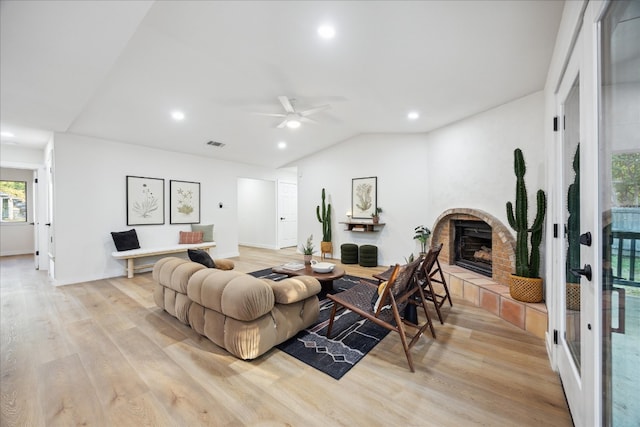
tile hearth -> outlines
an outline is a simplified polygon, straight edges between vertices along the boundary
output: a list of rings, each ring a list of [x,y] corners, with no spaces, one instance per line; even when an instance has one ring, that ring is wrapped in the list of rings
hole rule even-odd
[[[547,328],[547,309],[545,303],[525,303],[513,299],[510,295],[508,286],[500,284],[485,276],[470,271],[458,266],[440,263],[452,297],[460,298],[476,306],[484,309],[520,328],[540,338],[544,339]]]

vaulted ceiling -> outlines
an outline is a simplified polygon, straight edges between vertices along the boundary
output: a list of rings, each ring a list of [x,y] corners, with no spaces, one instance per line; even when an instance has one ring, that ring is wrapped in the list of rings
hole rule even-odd
[[[424,133],[544,88],[564,1],[147,1],[0,1],[0,123],[3,143],[17,143],[23,146],[42,146],[49,131],[64,132],[270,167],[286,166],[303,157],[363,133]],[[255,113],[278,114],[284,111],[278,96],[293,98],[297,111],[327,104],[331,107],[310,116],[316,123],[304,123],[298,129],[276,128],[283,119]],[[337,34],[331,39],[320,38],[316,29],[323,24],[332,24]],[[182,122],[170,118],[175,109],[186,114]],[[227,144],[219,149],[205,144],[211,140]],[[414,121],[406,117],[411,110],[420,114]],[[278,148],[278,142],[286,142],[286,149]]]

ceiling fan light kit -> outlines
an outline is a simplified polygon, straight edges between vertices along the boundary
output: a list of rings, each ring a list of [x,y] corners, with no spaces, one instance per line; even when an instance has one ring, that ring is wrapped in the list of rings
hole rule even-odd
[[[301,123],[296,119],[287,119],[286,122],[286,126],[291,129],[295,129],[299,127],[300,127]]]
[[[301,111],[296,111],[294,107],[295,99],[291,99],[286,96],[279,96],[278,98],[286,113],[281,114],[269,113],[256,113],[256,114],[273,117],[278,117],[285,118],[275,127],[280,128],[288,127],[290,129],[295,129],[300,127],[303,122],[312,123],[316,123],[316,121],[308,117],[308,116],[329,108],[329,105],[324,105]]]

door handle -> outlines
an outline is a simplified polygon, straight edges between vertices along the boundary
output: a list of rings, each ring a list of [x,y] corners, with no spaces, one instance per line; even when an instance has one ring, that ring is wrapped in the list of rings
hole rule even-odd
[[[625,288],[619,288],[613,287],[611,291],[617,293],[618,293],[618,327],[616,328],[611,327],[611,332],[616,333],[625,334]]]
[[[590,232],[586,232],[586,233],[580,235],[580,239],[579,240],[581,245],[588,246],[590,247],[592,243],[592,236]]]
[[[280,217],[280,220],[285,220],[285,217]]]
[[[578,277],[582,276],[586,277],[588,281],[592,281],[592,270],[590,265],[589,264],[585,264],[583,268],[584,269],[574,268],[570,268],[570,271],[574,277]]]
[[[45,226],[51,226],[51,223],[45,223]]]

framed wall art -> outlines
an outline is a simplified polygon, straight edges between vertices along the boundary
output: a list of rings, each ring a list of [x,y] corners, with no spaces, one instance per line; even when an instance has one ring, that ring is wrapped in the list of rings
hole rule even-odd
[[[127,215],[127,225],[160,225],[165,223],[164,210],[164,179],[133,176],[126,176],[126,193]]]
[[[200,182],[194,182],[171,180],[170,183],[170,224],[195,224],[200,223]]]
[[[371,219],[372,215],[377,209],[377,177],[368,177],[364,178],[352,178],[352,218],[357,219]]]

